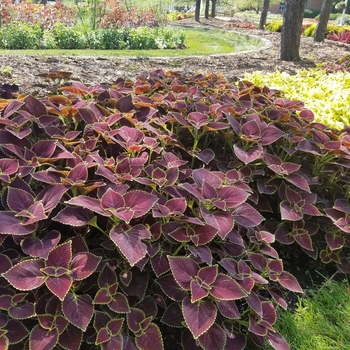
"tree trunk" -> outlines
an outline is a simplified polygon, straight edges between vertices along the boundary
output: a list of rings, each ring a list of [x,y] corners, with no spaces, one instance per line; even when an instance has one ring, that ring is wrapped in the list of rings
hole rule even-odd
[[[209,17],[209,10],[210,0],[206,0],[205,3],[205,18],[208,19]]]
[[[333,0],[323,0],[320,15],[317,26],[314,36],[314,41],[316,42],[320,42],[324,41],[326,33],[327,26],[331,11],[333,2]]]
[[[266,23],[267,15],[270,3],[270,0],[264,0],[261,14],[260,18],[259,27],[260,30],[264,30],[265,25]]]
[[[212,0],[211,16],[213,18],[217,17],[216,16],[216,4],[217,0]]]
[[[346,14],[350,14],[350,0],[348,0],[347,3],[346,9],[345,12]]]
[[[199,22],[200,16],[200,12],[201,0],[196,0],[195,15],[195,21]]]
[[[286,61],[300,60],[300,53],[299,55],[300,44],[301,30],[303,19],[305,4],[305,0],[285,0],[285,8],[283,16],[283,24],[281,34],[281,41],[279,59]]]

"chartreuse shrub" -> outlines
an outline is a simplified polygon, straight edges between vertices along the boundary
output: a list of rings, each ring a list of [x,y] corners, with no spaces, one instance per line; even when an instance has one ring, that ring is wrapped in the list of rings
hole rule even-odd
[[[3,348],[60,349],[163,349],[162,331],[174,326],[182,335],[183,349],[244,349],[249,338],[261,348],[268,342],[276,350],[286,350],[290,347],[275,327],[278,308],[288,308],[284,292],[302,293],[298,280],[285,269],[280,250],[286,248],[336,266],[344,273],[350,273],[349,250],[349,231],[350,128],[335,132],[315,120],[312,113],[300,102],[286,99],[272,89],[257,87],[246,81],[231,86],[222,76],[210,75],[182,76],[176,73],[157,70],[134,81],[119,78],[114,83],[88,86],[78,82],[63,86],[46,96],[17,95],[13,86],[2,85],[0,145],[1,206],[0,217],[1,263],[0,310],[0,337]],[[55,80],[70,77],[66,72],[52,72],[48,75]]]
[[[349,108],[350,100],[350,73],[341,70],[330,73],[325,69],[321,69],[302,70],[298,71],[294,76],[284,72],[263,73],[258,71],[245,74],[245,78],[257,85],[262,86],[266,85],[274,89],[281,90],[288,99],[293,99],[304,101],[305,105],[313,111],[316,121],[324,124],[332,128],[341,129],[346,125],[350,125],[350,112]]]

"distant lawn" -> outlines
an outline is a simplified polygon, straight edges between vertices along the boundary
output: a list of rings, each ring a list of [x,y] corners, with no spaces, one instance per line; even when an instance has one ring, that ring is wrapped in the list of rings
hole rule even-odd
[[[200,28],[180,28],[185,32],[186,38],[185,42],[187,47],[185,49],[133,50],[46,50],[0,50],[0,55],[28,55],[51,56],[103,56],[118,57],[122,56],[127,57],[173,57],[222,54],[252,50],[264,46],[263,42],[257,38],[230,32],[224,30]]]

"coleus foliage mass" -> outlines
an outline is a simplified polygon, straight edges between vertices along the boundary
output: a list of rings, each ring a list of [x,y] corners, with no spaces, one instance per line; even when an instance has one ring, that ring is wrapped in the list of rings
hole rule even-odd
[[[284,267],[279,251],[285,244],[325,263],[335,263],[342,273],[350,273],[349,251],[350,213],[349,195],[350,169],[350,129],[335,131],[313,120],[313,114],[298,101],[285,100],[277,91],[258,87],[246,81],[231,85],[220,75],[182,76],[176,73],[157,70],[134,81],[120,78],[110,85],[86,86],[79,82],[64,85],[46,96],[17,95],[1,100],[0,161],[1,197],[0,226],[0,343],[3,349],[60,349],[163,349],[162,330],[172,326],[181,330],[183,349],[244,349],[249,338],[261,348],[268,342],[277,350],[289,349],[288,344],[274,327],[278,307],[287,308],[284,291],[302,292],[299,282]],[[61,72],[51,72],[56,78]]]

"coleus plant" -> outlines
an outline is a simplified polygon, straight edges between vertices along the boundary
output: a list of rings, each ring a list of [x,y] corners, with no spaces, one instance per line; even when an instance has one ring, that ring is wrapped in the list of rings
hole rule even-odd
[[[163,333],[171,329],[182,334],[181,344],[184,349],[245,349],[251,341],[262,348],[268,343],[277,350],[286,350],[290,347],[274,326],[278,307],[287,308],[285,292],[302,293],[298,280],[288,271],[287,251],[305,252],[307,256],[338,267],[342,273],[350,273],[349,251],[350,213],[349,195],[350,169],[350,128],[336,131],[314,121],[312,112],[299,101],[286,100],[277,91],[259,87],[243,80],[234,86],[216,74],[189,76],[157,70],[134,81],[119,78],[114,83],[89,86],[76,82],[60,87],[46,96],[14,95],[0,102],[0,159],[1,196],[0,227],[0,343],[3,349],[97,349],[164,349]]]

